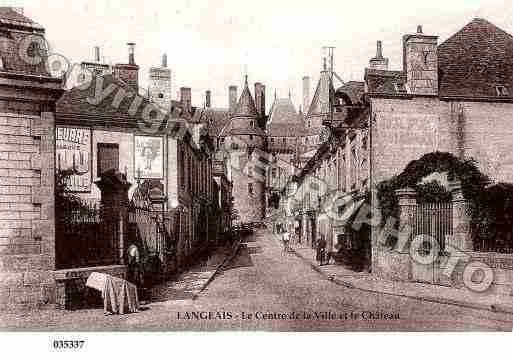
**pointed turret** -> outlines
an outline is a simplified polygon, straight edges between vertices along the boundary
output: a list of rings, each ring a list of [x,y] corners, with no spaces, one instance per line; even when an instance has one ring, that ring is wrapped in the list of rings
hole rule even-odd
[[[328,116],[330,109],[330,96],[333,96],[334,92],[334,87],[329,75],[329,71],[325,69],[321,71],[320,78],[316,88],[315,93],[309,108],[306,114],[307,120],[312,120],[312,127],[320,127],[322,123],[324,117]]]
[[[245,77],[245,83],[243,91],[237,105],[234,115],[239,116],[258,117],[258,112],[253,98],[249,89],[247,75]]]

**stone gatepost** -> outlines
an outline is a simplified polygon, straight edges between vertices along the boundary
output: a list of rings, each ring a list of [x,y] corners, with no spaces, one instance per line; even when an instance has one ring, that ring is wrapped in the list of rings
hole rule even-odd
[[[414,216],[417,204],[416,197],[416,192],[411,188],[404,188],[396,191],[396,195],[398,199],[399,209],[399,233],[396,245],[393,250],[389,251],[383,258],[382,269],[386,278],[394,280],[407,281],[412,279],[413,263],[409,255],[411,236],[413,232],[415,216]]]
[[[125,264],[126,252],[125,254],[126,248],[125,247],[126,243],[128,223],[128,206],[129,204],[128,191],[132,184],[126,180],[126,176],[118,171],[110,170],[101,175],[101,179],[95,182],[101,192],[102,216],[105,216],[104,220],[115,222],[113,221],[118,221],[119,225],[118,237],[119,243],[119,264]]]
[[[473,250],[473,245],[470,230],[470,220],[471,218],[469,201],[464,197],[460,180],[456,181],[449,182],[449,187],[452,197],[452,222],[453,234],[451,238],[449,238],[448,245],[448,250],[456,249],[464,252]]]
[[[399,207],[399,228],[401,229],[397,243],[399,244],[399,248],[396,248],[398,252],[404,253],[408,253],[409,247],[410,236],[413,231],[414,225],[414,215],[416,208],[417,204],[416,197],[416,192],[411,188],[403,188],[405,189],[396,190],[395,192],[398,199]],[[405,226],[409,226],[409,230],[407,230]]]

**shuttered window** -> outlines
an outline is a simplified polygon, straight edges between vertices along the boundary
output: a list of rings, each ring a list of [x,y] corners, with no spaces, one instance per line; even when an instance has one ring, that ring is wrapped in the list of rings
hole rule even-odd
[[[119,170],[119,145],[110,143],[98,143],[98,176],[100,176],[105,172],[112,169]]]

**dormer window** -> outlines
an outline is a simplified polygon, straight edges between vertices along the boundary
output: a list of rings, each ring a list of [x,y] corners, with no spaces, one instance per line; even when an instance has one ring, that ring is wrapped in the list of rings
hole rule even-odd
[[[394,85],[395,89],[398,94],[406,94],[408,93],[406,85],[403,83],[395,83]]]
[[[498,96],[500,97],[505,96],[509,96],[509,94],[508,89],[504,86],[496,86],[497,97]]]

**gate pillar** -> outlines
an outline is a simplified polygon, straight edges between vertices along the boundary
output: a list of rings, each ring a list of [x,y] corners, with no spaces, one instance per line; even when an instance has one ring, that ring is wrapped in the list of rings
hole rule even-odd
[[[473,245],[470,233],[470,208],[469,201],[463,196],[462,186],[460,181],[453,181],[449,183],[449,188],[452,195],[452,207],[453,235],[449,242],[449,251],[454,248],[460,251],[473,251]]]
[[[395,192],[398,199],[399,209],[399,229],[405,229],[405,226],[409,226],[409,230],[400,230],[398,239],[397,243],[400,243],[398,250],[400,252],[408,253],[409,247],[410,236],[413,232],[416,206],[417,206],[416,193],[412,188],[404,188],[396,191]],[[408,238],[403,237],[408,235]]]
[[[102,216],[106,216],[111,219],[113,224],[118,223],[119,225],[117,235],[115,230],[113,236],[118,235],[119,253],[120,264],[125,264],[125,241],[128,222],[128,210],[127,210],[129,202],[128,195],[128,191],[132,184],[126,180],[126,176],[118,171],[110,170],[102,174],[99,180],[95,182],[101,192]],[[116,238],[111,239],[116,241]]]

